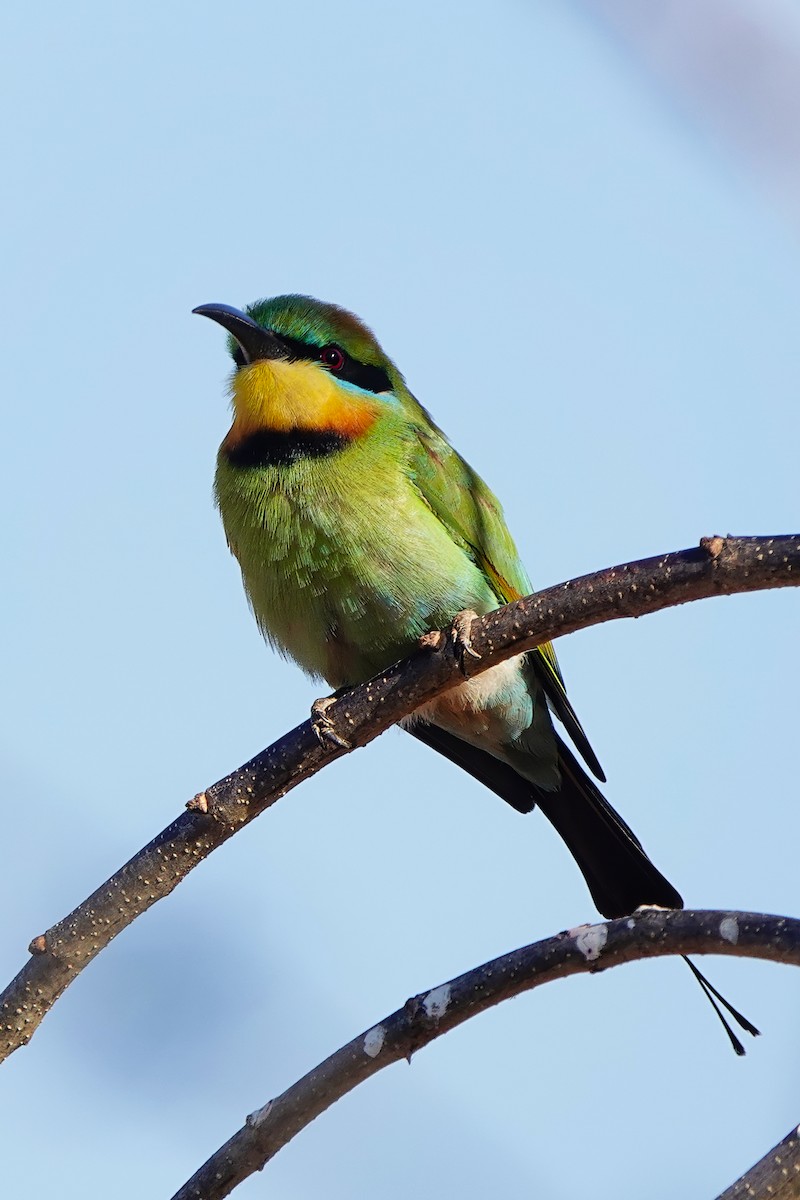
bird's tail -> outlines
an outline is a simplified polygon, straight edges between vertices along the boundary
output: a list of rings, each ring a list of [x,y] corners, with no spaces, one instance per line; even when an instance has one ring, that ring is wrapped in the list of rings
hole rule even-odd
[[[553,793],[533,786],[536,802],[568,847],[584,877],[598,911],[608,918],[624,916],[643,905],[657,905],[667,908],[683,908],[683,901],[679,893],[650,860],[631,829],[608,802],[561,739],[557,738],[561,788]]]
[[[451,760],[524,814],[538,805],[568,847],[584,877],[598,911],[607,918],[626,916],[645,904],[669,908],[683,908],[683,898],[648,858],[637,838],[585,772],[563,741],[557,736],[561,789],[549,793],[527,780],[505,762],[434,725],[420,721],[407,729],[417,738]],[[715,989],[697,967],[683,956],[726,1031],[736,1054],[744,1054],[744,1048],[734,1033],[719,1006],[721,1004],[741,1027],[754,1036],[760,1032]]]
[[[418,722],[408,728],[408,732],[455,763],[497,794],[518,811],[526,814],[538,805],[564,841],[584,876],[598,911],[608,918],[628,915],[641,905],[650,904],[670,908],[683,908],[681,896],[649,859],[632,831],[608,802],[562,740],[558,738],[558,761],[562,782],[559,790],[548,792],[529,781],[508,763],[432,724]]]
[[[538,790],[537,802],[568,847],[583,874],[598,910],[606,917],[624,916],[642,905],[657,905],[668,908],[683,908],[683,898],[646,856],[637,838],[583,770],[567,746],[558,738],[562,786],[559,792],[549,793]],[[685,954],[684,959],[719,1019],[737,1055],[745,1055],[744,1047],[723,1013],[723,1007],[742,1029],[756,1037],[760,1031],[722,995]]]
[[[683,908],[683,898],[647,857],[634,834],[582,769],[567,746],[558,738],[562,787],[558,793],[538,792],[537,802],[566,844],[584,876],[598,910],[607,918],[626,915],[642,905],[657,905],[668,908]],[[742,1029],[755,1037],[760,1031],[725,998],[687,956],[682,957],[692,972],[721,1023],[736,1054],[745,1055],[745,1049],[723,1013],[723,1007]]]

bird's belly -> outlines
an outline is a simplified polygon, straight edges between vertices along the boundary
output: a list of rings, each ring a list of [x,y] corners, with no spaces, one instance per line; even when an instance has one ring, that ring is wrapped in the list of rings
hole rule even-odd
[[[335,504],[309,503],[308,496],[281,490],[261,495],[257,522],[252,521],[253,505],[229,507],[224,518],[229,541],[241,567],[246,590],[259,625],[270,642],[309,672],[337,687],[361,681],[407,655],[424,632],[447,625],[455,613],[467,607],[485,613],[499,603],[485,577],[431,515],[406,512],[406,495],[401,491],[379,503],[364,501],[347,512],[340,494]]]
[[[504,661],[473,678],[465,680],[414,712],[408,723],[421,719],[435,724],[476,745],[497,747],[518,740],[531,725],[533,720],[533,699],[522,672],[522,656]]]

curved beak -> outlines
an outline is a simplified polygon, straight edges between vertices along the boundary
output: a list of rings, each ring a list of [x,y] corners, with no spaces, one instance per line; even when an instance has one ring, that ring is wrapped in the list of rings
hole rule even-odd
[[[274,360],[288,357],[287,349],[275,334],[259,325],[248,315],[226,304],[214,303],[197,306],[192,312],[212,319],[228,331],[238,344],[247,363],[262,360]]]

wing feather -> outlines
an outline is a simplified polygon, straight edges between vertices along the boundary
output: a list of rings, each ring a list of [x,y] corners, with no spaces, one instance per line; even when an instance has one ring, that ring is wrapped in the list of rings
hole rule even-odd
[[[465,551],[486,576],[500,603],[508,603],[529,594],[533,589],[505,522],[500,503],[483,481],[452,447],[441,431],[431,422],[430,426],[417,426],[417,446],[411,460],[411,478],[423,500],[447,529],[448,533]],[[604,773],[568,697],[552,643],[547,643],[530,653],[534,669],[552,710],[562,723],[589,768],[600,781],[605,782]]]

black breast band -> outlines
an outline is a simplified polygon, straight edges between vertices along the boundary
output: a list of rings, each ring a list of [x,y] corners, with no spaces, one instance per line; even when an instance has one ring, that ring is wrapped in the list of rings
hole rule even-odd
[[[229,462],[238,467],[285,466],[303,459],[325,457],[339,452],[349,444],[351,439],[335,431],[294,428],[287,431],[258,430],[225,451]]]

